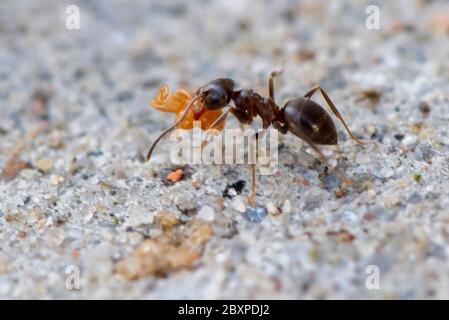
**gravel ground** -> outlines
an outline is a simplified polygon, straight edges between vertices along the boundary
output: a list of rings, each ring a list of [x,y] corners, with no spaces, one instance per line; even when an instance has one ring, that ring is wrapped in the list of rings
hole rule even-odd
[[[396,299],[449,298],[449,182],[448,133],[449,83],[449,7],[446,1],[234,1],[70,1],[80,8],[80,30],[68,30],[64,25],[66,2],[52,1],[0,2],[0,298],[121,298],[271,298],[391,298]],[[163,129],[173,123],[173,116],[148,107],[160,84],[191,90],[221,75],[235,79],[240,87],[250,87],[266,95],[268,74],[284,64],[284,73],[276,83],[276,94],[279,105],[292,96],[302,95],[316,82],[325,87],[357,136],[379,141],[378,147],[356,145],[338,122],[339,148],[322,147],[329,159],[327,167],[317,161],[301,141],[291,135],[281,136],[278,171],[273,176],[259,176],[259,187],[253,210],[247,203],[251,174],[247,165],[185,166],[183,179],[173,184],[165,178],[176,167],[168,162],[169,144],[166,139],[159,145],[150,164],[144,162],[145,151]],[[371,3],[380,6],[380,30],[367,30],[365,7]],[[231,190],[222,197],[227,186],[242,180],[247,183],[243,190]],[[237,121],[229,120],[227,127],[238,127]],[[77,282],[79,269],[79,290],[70,290]],[[318,94],[314,99],[324,105]]]

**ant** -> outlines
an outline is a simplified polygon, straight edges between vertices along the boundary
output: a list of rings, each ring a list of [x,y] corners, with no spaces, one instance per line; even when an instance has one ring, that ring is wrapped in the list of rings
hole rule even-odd
[[[150,103],[159,110],[177,113],[176,122],[159,136],[149,149],[146,159],[149,160],[156,145],[163,137],[177,127],[187,129],[192,127],[193,120],[203,120],[201,126],[203,130],[214,128],[221,130],[228,114],[232,113],[241,124],[251,124],[254,118],[260,116],[264,130],[271,125],[283,134],[290,132],[304,141],[316,151],[322,161],[326,163],[326,158],[319,149],[317,145],[338,145],[338,137],[335,125],[329,114],[317,103],[311,100],[314,93],[319,91],[333,113],[341,122],[352,139],[360,144],[377,143],[373,141],[362,141],[353,134],[336,107],[324,89],[317,85],[313,87],[302,97],[297,97],[290,100],[281,108],[275,102],[273,79],[283,71],[275,71],[270,74],[268,83],[269,89],[269,98],[264,97],[250,89],[235,90],[235,83],[232,79],[220,78],[211,81],[198,89],[193,100],[185,90],[181,90],[169,95],[167,86],[162,86],[157,97]],[[256,190],[255,164],[252,164],[252,192],[249,198],[249,204],[253,202]],[[235,105],[224,112],[220,111],[232,102]]]

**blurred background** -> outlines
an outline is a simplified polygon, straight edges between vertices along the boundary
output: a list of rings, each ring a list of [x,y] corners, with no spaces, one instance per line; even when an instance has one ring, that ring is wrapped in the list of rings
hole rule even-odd
[[[448,235],[444,222],[447,195],[445,157],[432,158],[448,152],[449,10],[448,0],[344,1],[290,0],[144,1],[126,0],[0,1],[0,169],[0,274],[0,298],[73,297],[64,286],[66,265],[76,263],[85,276],[78,296],[86,298],[317,298],[378,297],[382,298],[449,297],[446,256]],[[248,168],[215,166],[206,169],[198,167],[195,177],[204,184],[194,189],[188,180],[169,189],[159,181],[161,169],[167,170],[168,142],[160,144],[152,165],[145,165],[143,156],[151,142],[173,121],[173,115],[158,112],[147,105],[164,82],[174,89],[182,87],[194,92],[198,86],[218,77],[233,77],[239,87],[248,87],[266,95],[269,72],[283,68],[285,73],[276,80],[276,98],[280,106],[289,97],[301,95],[318,82],[328,91],[353,130],[361,136],[381,142],[380,152],[358,148],[337,124],[342,143],[334,175],[325,176],[312,162],[302,163],[305,153],[298,154],[298,140],[285,137],[279,176],[262,179],[258,204],[282,211],[281,218],[268,217],[269,226],[254,227],[221,196],[226,184],[251,177]],[[114,278],[114,262],[130,253],[145,238],[154,236],[148,227],[155,212],[170,210],[186,221],[192,218],[179,208],[187,203],[196,203],[193,209],[216,203],[215,236],[196,269],[162,279],[149,277],[131,283]],[[379,265],[384,280],[381,292],[365,289],[365,266],[371,264]],[[339,177],[351,173],[355,187]],[[79,8],[79,26],[74,20],[77,14],[67,6]]]

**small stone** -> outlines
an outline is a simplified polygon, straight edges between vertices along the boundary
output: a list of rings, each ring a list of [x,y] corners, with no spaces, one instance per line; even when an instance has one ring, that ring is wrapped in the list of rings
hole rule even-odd
[[[98,231],[98,235],[104,240],[108,242],[112,242],[114,238],[114,234],[110,231],[107,229],[99,229]]]
[[[128,233],[127,234],[127,239],[129,244],[133,246],[137,245],[138,244],[143,241],[143,236],[141,233],[137,232],[130,232]]]
[[[94,217],[94,213],[90,212],[88,212],[88,214],[83,217],[83,221],[86,223],[90,222],[93,218]]]
[[[274,216],[276,216],[280,214],[280,213],[279,209],[275,206],[273,202],[269,201],[271,202],[267,202],[266,207],[267,210],[269,215]]]
[[[418,141],[418,137],[416,135],[412,134],[408,134],[402,139],[401,144],[404,146],[408,148],[412,148],[415,147]]]
[[[197,216],[198,218],[208,222],[210,222],[214,220],[215,214],[214,209],[209,206],[203,206],[199,211]]]
[[[49,245],[54,246],[59,246],[64,242],[65,238],[66,237],[59,232],[52,230],[48,232],[45,238],[46,241]]]
[[[86,154],[87,157],[98,157],[104,155],[103,151],[99,150],[94,150],[96,151],[91,151]]]
[[[183,178],[183,170],[181,169],[177,169],[177,170],[170,172],[167,176],[167,180],[171,181],[172,182],[176,182]]]
[[[135,249],[131,255],[117,262],[116,267],[116,272],[125,278],[130,280],[142,277],[147,275],[164,276],[171,272],[183,269],[188,269],[192,267],[196,261],[200,258],[203,247],[213,234],[213,229],[208,223],[198,220],[193,220],[185,225],[184,233],[175,236],[170,232],[165,232],[156,237],[145,240]]]
[[[186,236],[188,237],[187,242],[191,242],[195,245],[203,245],[213,236],[214,232],[212,227],[209,223],[199,220],[194,220],[190,221],[187,225],[188,230],[187,228]]]
[[[227,188],[226,195],[227,197],[231,197],[231,198],[236,196],[237,195],[237,191],[233,188],[229,188],[228,190]]]
[[[59,175],[52,175],[50,179],[53,186],[57,186],[58,185],[64,181],[64,177],[63,177]]]
[[[0,251],[0,274],[8,273],[12,269],[11,266],[10,260],[9,258],[4,252]]]
[[[335,237],[341,241],[342,242],[352,242],[355,238],[355,236],[345,229],[342,229],[338,231],[329,231],[325,234],[328,236]]]
[[[191,184],[193,188],[198,189],[200,188],[202,184],[200,180],[197,180],[195,179],[191,181]]]
[[[154,223],[161,226],[162,230],[166,231],[167,230],[171,230],[173,226],[177,225],[180,221],[179,220],[173,212],[167,211],[162,211],[157,214],[154,219]]]
[[[287,199],[284,203],[281,210],[283,212],[281,213],[287,214],[287,215],[291,213],[291,209],[292,210],[290,201]]]
[[[7,162],[5,167],[1,173],[0,174],[0,180],[2,180],[9,181],[14,179],[23,169],[28,168],[29,168],[29,164],[28,163],[24,161],[19,159],[17,155],[13,155]]]
[[[340,183],[341,182],[339,178],[336,176],[332,174],[329,174],[324,177],[322,181],[323,181],[323,185],[325,189],[330,190],[336,188]]]
[[[419,104],[419,109],[422,113],[426,115],[430,113],[431,110],[430,109],[429,103],[425,101],[421,101]]]
[[[364,214],[370,216],[372,215],[376,219],[384,221],[393,221],[395,218],[397,214],[392,210],[382,207],[378,205],[375,205],[370,208],[368,213]]]
[[[188,213],[196,209],[197,205],[194,197],[192,193],[185,191],[177,191],[173,199],[174,202],[176,206],[180,211],[184,213]]]
[[[231,184],[228,184],[225,189],[223,193],[223,197],[227,197],[231,198],[241,193],[243,190],[246,184],[247,183],[243,180],[239,180]]]
[[[416,204],[421,202],[423,199],[423,197],[417,192],[413,192],[411,196],[408,198],[407,202],[412,204]]]
[[[52,169],[54,162],[52,159],[48,158],[42,158],[36,162],[36,167],[40,170],[44,172],[48,172],[51,168]]]
[[[27,168],[25,169],[24,169],[20,172],[20,176],[24,178],[24,179],[31,180],[35,179],[38,175],[40,173],[36,170]]]
[[[152,228],[154,229],[150,229],[149,233],[149,237],[151,238],[155,238],[160,237],[163,233],[164,231],[160,229],[156,229]]]
[[[376,196],[376,192],[372,189],[368,189],[370,190],[367,190],[367,196],[369,200],[374,200]]]
[[[238,211],[242,213],[245,212],[246,208],[246,207],[241,197],[242,196],[237,196],[233,198],[232,203],[233,208]]]
[[[267,215],[267,209],[262,207],[256,208],[248,207],[245,212],[244,214],[244,218],[247,220],[251,222],[258,223],[262,221]]]
[[[129,218],[127,221],[129,225],[133,227],[137,227],[152,224],[154,220],[153,214],[152,213],[145,210],[134,210],[130,212]],[[94,212],[98,212],[96,209]],[[97,208],[97,206],[94,207]]]

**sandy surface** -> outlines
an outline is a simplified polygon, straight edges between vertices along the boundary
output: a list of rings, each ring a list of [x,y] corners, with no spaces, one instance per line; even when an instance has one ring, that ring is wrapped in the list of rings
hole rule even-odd
[[[80,30],[66,30],[64,4],[54,1],[17,1],[0,3],[0,227],[0,298],[449,298],[449,198],[448,117],[449,99],[449,9],[445,1],[374,1],[380,8],[380,30],[369,30],[365,27],[366,1],[321,1],[217,1],[136,1],[71,1],[80,7]],[[246,205],[251,175],[246,165],[185,166],[186,177],[175,183],[167,183],[165,176],[176,167],[168,163],[169,143],[165,139],[156,150],[152,163],[145,163],[143,157],[149,145],[173,120],[173,115],[152,110],[148,105],[162,83],[191,90],[219,76],[233,77],[240,87],[250,87],[266,95],[268,74],[285,63],[284,74],[276,83],[278,104],[305,92],[317,82],[325,87],[357,136],[378,141],[379,148],[363,147],[351,141],[341,124],[336,122],[340,141],[339,148],[322,148],[330,160],[327,167],[316,160],[300,140],[290,135],[281,137],[278,172],[273,176],[261,176],[255,204],[257,215]],[[247,183],[241,194],[222,196],[227,185],[243,180]],[[79,271],[79,290],[70,290],[71,278]],[[379,272],[379,286],[369,277]],[[229,120],[227,127],[238,127],[237,121]]]

